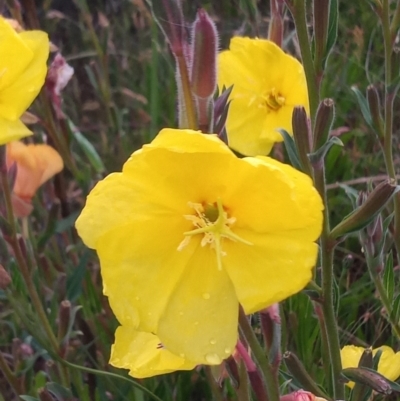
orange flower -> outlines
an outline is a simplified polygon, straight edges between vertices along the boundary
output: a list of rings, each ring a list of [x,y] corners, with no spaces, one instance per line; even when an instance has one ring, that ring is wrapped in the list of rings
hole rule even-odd
[[[13,188],[13,203],[14,213],[19,217],[24,217],[30,214],[32,209],[31,200],[40,186],[63,169],[63,162],[61,157],[56,150],[49,146],[42,144],[36,145],[32,144],[26,145],[20,141],[11,142],[6,145],[6,163],[8,171],[15,163],[17,170],[16,176]]]

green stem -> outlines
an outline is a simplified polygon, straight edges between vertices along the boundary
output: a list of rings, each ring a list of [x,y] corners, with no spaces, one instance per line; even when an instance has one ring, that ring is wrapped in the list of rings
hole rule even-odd
[[[67,361],[63,359],[59,358],[59,362],[62,364],[74,369],[77,369],[85,372],[94,374],[99,376],[103,376],[107,377],[120,379],[126,381],[130,383],[135,387],[142,391],[143,393],[147,394],[156,401],[164,401],[153,393],[150,390],[136,382],[136,381],[130,378],[116,374],[111,372],[103,371],[74,364]]]
[[[263,377],[268,396],[268,401],[279,401],[280,398],[279,393],[279,385],[277,377],[274,373],[273,369],[269,363],[265,352],[259,343],[254,331],[249,322],[247,316],[246,316],[242,307],[240,307],[239,316],[239,322],[240,330],[243,336],[246,340],[254,356],[255,361],[259,368]]]
[[[218,401],[224,401],[224,398],[220,387],[217,383],[213,376],[210,366],[204,366],[205,373],[213,396],[213,400]]]
[[[177,82],[179,97],[179,128],[187,128],[195,130],[198,129],[196,114],[194,103],[188,72],[187,64],[185,59],[183,55],[176,55],[175,57],[178,71],[177,78]]]
[[[386,312],[387,318],[392,327],[393,332],[394,332],[400,341],[400,322],[393,320],[393,310],[392,305],[388,297],[380,276],[379,271],[383,269],[382,262],[378,263],[381,264],[377,266],[372,255],[368,251],[367,247],[365,247],[366,255],[366,260],[368,269],[370,276],[374,283],[384,308]]]
[[[0,371],[2,372],[8,383],[13,390],[16,395],[19,396],[22,392],[21,386],[17,378],[13,372],[11,370],[7,362],[4,357],[2,352],[0,352]]]
[[[382,14],[381,19],[384,41],[385,69],[385,97],[384,120],[384,135],[383,152],[387,171],[390,178],[395,182],[397,182],[396,173],[393,157],[393,149],[392,145],[393,141],[393,124],[394,90],[391,86],[392,82],[392,63],[393,45],[390,21],[390,7],[389,0],[382,0]],[[394,197],[395,229],[394,241],[398,255],[400,255],[400,195],[396,194]],[[396,10],[395,17],[397,16],[399,5]]]
[[[335,399],[344,399],[344,386],[340,379],[342,367],[340,353],[340,346],[337,323],[335,314],[333,293],[334,275],[333,267],[334,243],[329,236],[330,229],[329,220],[329,211],[327,202],[325,176],[325,170],[323,162],[318,165],[314,166],[314,174],[315,186],[323,199],[324,205],[324,218],[323,229],[320,240],[320,254],[322,273],[322,309],[325,327],[321,327],[321,331],[325,330],[326,337],[329,353],[330,361],[324,361],[324,363],[329,363],[332,368],[332,385]]]
[[[3,191],[8,220],[12,232],[10,240],[10,244],[14,252],[15,257],[30,297],[30,300],[34,307],[36,313],[46,333],[54,352],[57,353],[59,349],[59,345],[50,324],[40,298],[33,282],[28,265],[19,242],[15,220],[12,209],[11,192],[6,171],[2,170],[0,173],[0,181]]]
[[[396,38],[397,32],[400,26],[400,1],[397,1],[396,9],[393,16],[390,26],[390,30],[392,43],[394,42],[395,38]]]
[[[319,101],[319,89],[310,47],[309,43],[310,43],[308,32],[306,17],[306,0],[294,0],[294,6],[291,10],[295,24],[300,48],[302,60],[305,72],[307,83],[310,107],[310,114],[313,125]]]

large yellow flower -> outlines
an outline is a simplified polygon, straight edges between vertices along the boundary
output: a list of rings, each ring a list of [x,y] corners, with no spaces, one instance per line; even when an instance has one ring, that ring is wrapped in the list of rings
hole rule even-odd
[[[217,136],[186,130],[163,129],[151,144],[134,153],[125,164],[122,172],[112,174],[97,184],[88,197],[86,205],[76,223],[79,234],[88,246],[97,250],[100,260],[105,293],[115,314],[122,326],[114,347],[114,352],[131,354],[133,337],[125,333],[136,330],[157,336],[164,349],[189,364],[218,364],[232,353],[236,344],[239,302],[248,314],[260,310],[301,290],[310,279],[317,253],[317,246],[314,242],[320,234],[322,222],[322,202],[309,177],[291,167],[266,157],[238,159]],[[127,355],[124,360],[124,368],[131,364],[138,369],[133,356]],[[140,376],[141,372],[132,368],[130,374]],[[153,372],[160,371],[155,358]]]
[[[30,31],[16,32],[9,22],[0,16],[0,145],[30,135],[31,131],[20,121],[20,117],[27,109],[38,94],[43,85],[47,71],[46,63],[49,53],[49,42],[47,34],[41,31]]]
[[[378,348],[372,350],[374,356],[378,350],[383,350],[378,364],[378,372],[390,380],[393,381],[397,380],[400,376],[400,352],[395,353],[392,348],[386,346],[382,346]],[[341,351],[341,355],[342,365],[343,369],[355,367],[358,367],[358,365],[365,348],[349,345],[344,347]],[[351,388],[353,388],[355,383],[353,382],[348,382],[347,385]]]
[[[264,155],[269,153],[274,143],[282,141],[282,135],[276,130],[282,128],[292,134],[292,113],[295,106],[303,106],[308,112],[309,106],[306,79],[302,65],[293,57],[285,53],[271,41],[241,37],[235,37],[231,40],[229,50],[221,52],[219,56],[218,77],[218,88],[233,86],[226,127],[230,146],[237,151],[247,156]]]

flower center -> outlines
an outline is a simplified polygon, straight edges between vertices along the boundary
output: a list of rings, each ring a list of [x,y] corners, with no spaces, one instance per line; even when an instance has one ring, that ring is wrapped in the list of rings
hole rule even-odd
[[[215,203],[208,203],[202,204],[189,202],[189,206],[193,208],[195,213],[191,215],[184,215],[185,219],[190,220],[195,228],[190,231],[184,232],[185,239],[180,244],[177,251],[181,251],[189,242],[192,236],[200,234],[204,236],[201,241],[201,246],[205,246],[208,244],[216,251],[218,270],[222,270],[222,256],[227,255],[222,249],[222,239],[225,238],[244,243],[248,245],[252,245],[252,243],[243,239],[234,233],[232,231],[230,227],[236,222],[236,217],[229,217],[227,212],[224,208],[220,199]]]
[[[272,88],[270,92],[265,95],[267,96],[264,97],[266,105],[269,110],[275,111],[281,108],[285,103],[285,97],[284,97],[274,88]]]

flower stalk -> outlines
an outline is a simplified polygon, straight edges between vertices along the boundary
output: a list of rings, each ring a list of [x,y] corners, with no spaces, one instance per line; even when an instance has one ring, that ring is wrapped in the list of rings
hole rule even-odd
[[[242,307],[240,307],[239,314],[239,323],[240,331],[248,344],[254,356],[257,365],[262,374],[264,384],[266,388],[269,401],[279,401],[279,385],[277,377],[274,373],[272,368],[264,351],[258,341],[254,332]]]
[[[311,51],[306,18],[306,0],[294,0],[293,4],[289,8],[292,14],[295,24],[301,53],[302,61],[304,67],[307,83],[310,107],[310,113],[312,122],[314,122],[315,115],[319,101],[319,85],[315,71]]]
[[[324,365],[331,366],[331,375],[330,386],[333,390],[334,399],[344,399],[344,387],[341,381],[341,370],[340,347],[337,323],[334,307],[333,288],[334,282],[333,265],[333,261],[335,242],[330,237],[329,209],[328,209],[324,159],[323,158],[313,163],[313,168],[314,184],[320,195],[323,200],[324,206],[324,215],[323,230],[320,239],[320,261],[322,273],[322,293],[321,295],[322,303],[321,307],[324,319],[323,320],[324,324],[320,330],[325,332],[329,354],[329,361],[324,361]],[[309,96],[311,125],[315,126],[317,111],[320,99],[319,87],[322,76],[317,76],[314,62],[311,51],[306,18],[306,0],[293,0],[290,4],[289,8],[294,18],[303,64],[306,76]],[[316,133],[314,131],[314,147],[318,144],[323,145],[322,139],[327,138],[329,133],[328,129],[324,133],[315,138]],[[325,126],[329,128],[334,114],[327,115]],[[333,113],[333,108],[328,103],[328,107]],[[326,9],[329,10],[330,4],[325,4]],[[314,148],[313,151],[318,150]]]
[[[387,172],[390,178],[397,182],[396,176],[396,172],[393,159],[393,149],[392,145],[393,139],[393,111],[395,94],[395,90],[392,86],[393,78],[392,64],[393,48],[393,42],[390,18],[390,4],[389,0],[382,0],[382,13],[380,14],[384,41],[385,71],[385,79],[384,122],[384,128],[383,151]],[[395,194],[394,198],[395,226],[394,233],[395,231],[394,240],[398,255],[400,255],[400,194]],[[395,15],[392,20],[399,18],[398,6],[396,10]]]

